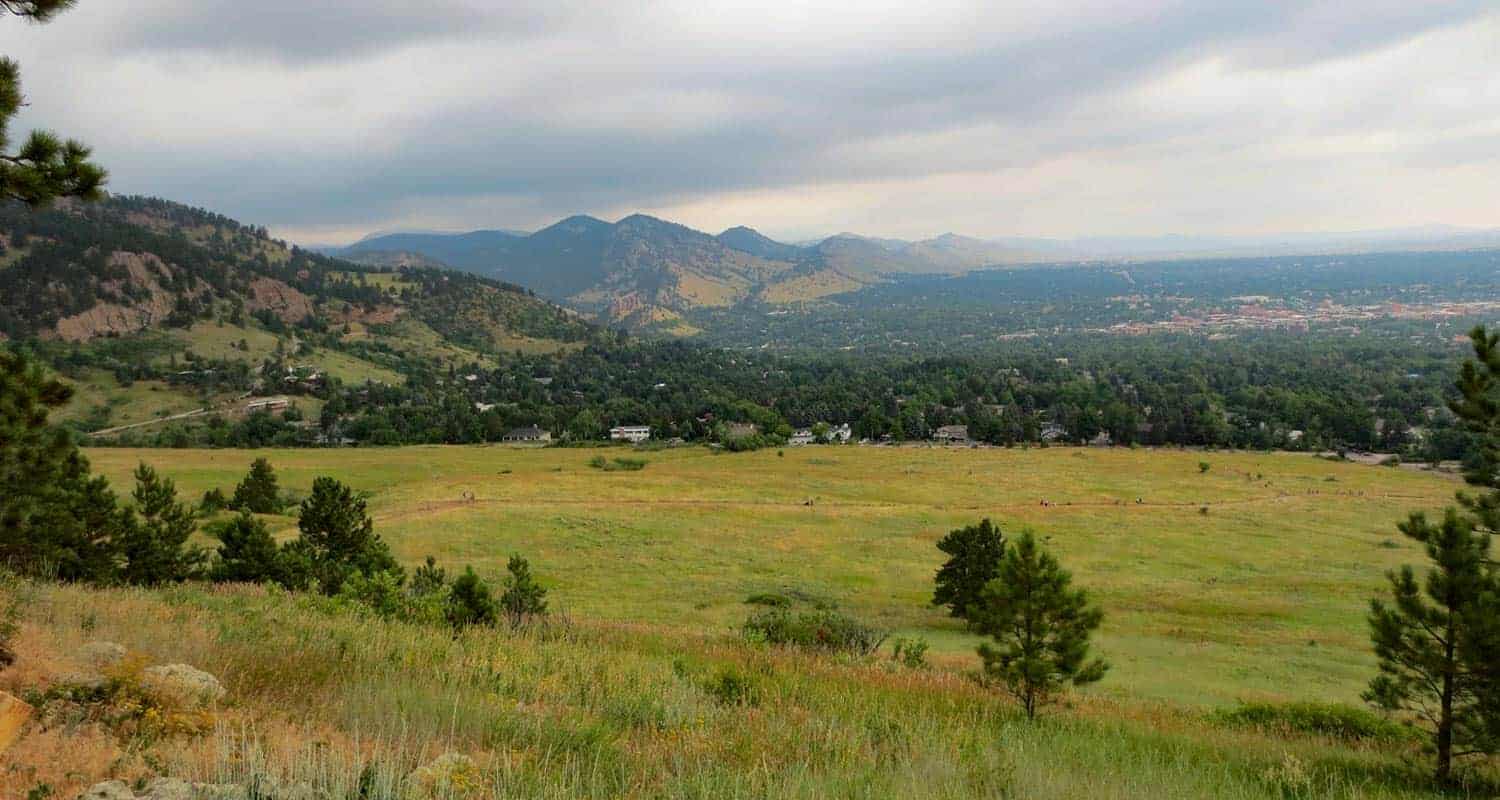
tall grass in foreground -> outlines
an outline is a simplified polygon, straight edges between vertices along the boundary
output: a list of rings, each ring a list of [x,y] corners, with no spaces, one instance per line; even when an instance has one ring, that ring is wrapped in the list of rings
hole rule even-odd
[[[68,655],[91,638],[117,641],[157,662],[183,661],[213,672],[229,687],[229,701],[212,736],[143,744],[161,770],[199,781],[307,785],[329,797],[393,798],[408,794],[413,769],[448,751],[473,757],[474,777],[445,792],[469,797],[564,798],[1104,798],[1427,797],[1423,783],[1402,766],[1402,746],[1345,743],[1315,736],[1286,736],[1222,726],[1199,713],[1078,698],[1076,705],[1028,725],[1014,706],[953,671],[904,669],[887,659],[826,656],[633,626],[578,623],[461,632],[382,621],[334,600],[248,588],[183,587],[156,592],[9,584],[0,592],[31,591],[19,639],[22,656],[66,668]],[[726,673],[745,690],[721,691]]]

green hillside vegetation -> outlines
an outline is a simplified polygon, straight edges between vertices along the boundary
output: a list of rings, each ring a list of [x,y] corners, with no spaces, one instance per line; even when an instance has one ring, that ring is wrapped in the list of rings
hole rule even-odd
[[[0,245],[7,264],[0,277],[0,337],[23,341],[80,388],[73,405],[61,414],[87,430],[154,419],[162,414],[216,406],[246,394],[276,395],[288,388],[278,381],[289,367],[349,386],[372,382],[398,386],[405,381],[404,362],[434,367],[492,363],[494,353],[515,350],[533,353],[557,352],[596,337],[596,329],[576,315],[534,297],[521,288],[462,273],[430,269],[375,271],[292,247],[269,237],[265,231],[204,211],[150,198],[119,197],[86,206],[65,204],[51,211],[27,211],[16,205],[0,205]]]

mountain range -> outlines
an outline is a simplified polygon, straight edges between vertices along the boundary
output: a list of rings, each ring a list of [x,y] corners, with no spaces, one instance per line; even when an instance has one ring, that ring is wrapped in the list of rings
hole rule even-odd
[[[1341,233],[1246,237],[1099,237],[1072,239],[1016,238],[985,240],[949,233],[917,242],[844,233],[803,243],[780,242],[742,225],[715,235],[640,213],[611,223],[591,216],[575,215],[532,233],[513,230],[481,230],[464,233],[408,232],[377,234],[328,252],[353,261],[380,266],[447,266],[526,286],[543,296],[625,326],[688,331],[683,315],[694,310],[728,307],[747,300],[778,304],[805,301],[857,289],[904,274],[954,274],[984,268],[1099,260],[1143,260],[1194,257],[1236,257],[1390,250],[1500,247],[1500,232],[1444,227]]]
[[[856,289],[902,273],[955,273],[982,267],[1041,260],[1036,253],[951,234],[913,243],[842,234],[804,245],[778,242],[746,226],[733,227],[715,235],[640,213],[612,223],[589,216],[574,216],[530,234],[504,230],[483,230],[457,234],[399,233],[372,236],[332,254],[370,265],[441,264],[528,287],[543,296],[627,325],[671,327],[684,325],[681,314],[695,309],[727,307],[748,299],[777,303],[805,300]]]

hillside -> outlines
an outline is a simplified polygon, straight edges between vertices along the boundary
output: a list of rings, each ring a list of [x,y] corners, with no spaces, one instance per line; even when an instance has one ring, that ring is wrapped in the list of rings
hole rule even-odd
[[[187,663],[217,676],[228,692],[203,725],[119,740],[108,725],[34,724],[10,754],[17,800],[41,781],[66,798],[96,780],[172,776],[215,783],[310,784],[317,796],[405,797],[421,766],[450,751],[473,759],[469,797],[816,798],[1209,798],[1486,796],[1434,793],[1410,764],[1417,746],[1353,733],[1237,724],[1225,713],[1242,701],[1356,703],[1375,669],[1362,616],[1386,569],[1421,557],[1392,527],[1408,509],[1439,507],[1452,496],[1453,480],[1413,471],[1330,463],[1307,455],[1066,449],[990,451],[828,446],[720,458],[699,450],[643,452],[643,471],[607,473],[588,468],[589,452],[569,449],[449,448],[269,452],[90,450],[89,459],[118,486],[141,458],[159,465],[188,497],[234,484],[254,456],[268,456],[291,491],[305,491],[315,475],[334,474],[370,495],[376,528],[409,566],[431,553],[452,570],[470,561],[487,580],[500,577],[508,552],[525,553],[549,591],[553,622],[525,629],[450,629],[384,620],[345,603],[256,587],[186,585],[156,592],[0,582],[0,608],[20,597],[16,666],[0,672],[0,689],[62,699],[99,640],[121,643],[137,664]],[[1034,527],[1106,610],[1097,648],[1114,666],[1106,679],[1027,724],[1013,700],[971,679],[978,639],[929,603],[939,535],[987,515],[1008,531]],[[932,642],[926,665],[912,667],[890,657],[890,639],[875,655],[829,654],[761,644],[738,633],[754,594],[772,592],[833,607],[898,636]],[[267,516],[274,529],[290,536],[293,518]],[[54,721],[70,707],[49,699]]]
[[[575,313],[540,299],[521,288],[464,272],[436,269],[419,259],[382,271],[285,245],[258,229],[215,214],[157,199],[117,197],[91,205],[66,204],[42,213],[11,205],[0,206],[0,339],[28,341],[76,383],[79,399],[67,413],[88,430],[219,405],[232,397],[276,393],[312,374],[345,382],[401,382],[401,360],[414,356],[433,364],[483,363],[495,352],[518,350],[547,353],[593,339],[598,330]],[[289,380],[269,379],[268,369],[286,371]]]
[[[775,304],[804,301],[861,288],[893,274],[954,272],[1027,260],[1029,252],[950,234],[919,242],[866,238],[844,233],[806,246],[778,242],[748,227],[732,227],[715,236],[640,213],[612,223],[586,216],[571,217],[527,236],[504,231],[478,231],[462,234],[395,234],[370,237],[339,252],[343,257],[377,266],[422,259],[528,286],[543,295],[636,328],[682,327],[681,315],[697,310],[723,308],[749,299]]]

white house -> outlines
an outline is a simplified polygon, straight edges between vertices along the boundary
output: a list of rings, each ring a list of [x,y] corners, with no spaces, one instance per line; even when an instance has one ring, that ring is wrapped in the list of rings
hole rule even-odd
[[[503,437],[503,441],[510,442],[551,442],[551,433],[535,425],[525,427],[515,428],[507,432]]]
[[[809,429],[801,429],[793,433],[789,440],[789,444],[794,445],[805,445],[813,443],[815,439],[813,432]]]
[[[955,444],[967,443],[969,439],[967,425],[946,425],[936,429],[931,438],[938,443]]]
[[[618,426],[610,429],[610,440],[638,443],[650,439],[651,431],[650,426]]]

